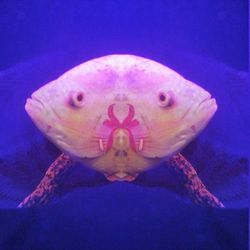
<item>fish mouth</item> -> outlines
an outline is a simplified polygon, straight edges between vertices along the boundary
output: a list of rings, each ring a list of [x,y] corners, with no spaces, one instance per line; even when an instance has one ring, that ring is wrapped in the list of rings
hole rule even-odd
[[[40,113],[44,111],[44,105],[40,99],[38,98],[33,94],[32,93],[31,97],[26,100],[25,109],[28,114],[32,116],[32,115],[36,113]]]
[[[40,99],[36,94],[36,92],[32,94],[31,97],[26,100],[25,109],[27,113],[32,117],[30,118],[40,117],[41,115],[44,116],[52,115],[53,114],[59,121],[61,118],[61,117],[56,110],[56,109],[47,104]]]
[[[210,93],[209,92],[206,96],[205,98],[204,96],[204,98],[200,103],[199,105],[201,105],[206,102],[210,100],[211,98],[212,100],[212,97]]]
[[[212,113],[214,113],[217,109],[216,99],[211,96],[211,94],[209,94],[199,103],[198,108],[199,110],[210,111]]]

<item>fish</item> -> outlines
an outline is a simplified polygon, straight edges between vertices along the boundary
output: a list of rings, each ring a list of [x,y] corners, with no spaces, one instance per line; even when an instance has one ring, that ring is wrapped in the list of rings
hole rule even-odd
[[[172,159],[177,154],[204,129],[217,110],[216,100],[211,94],[200,86],[186,79],[178,73],[166,66],[152,60],[134,55],[118,54],[105,56],[87,61],[69,70],[57,79],[46,84],[34,92],[26,101],[25,109],[39,130],[66,155],[103,174],[109,181],[134,181],[140,173]],[[189,165],[190,172],[194,172]],[[183,164],[178,164],[180,169]]]

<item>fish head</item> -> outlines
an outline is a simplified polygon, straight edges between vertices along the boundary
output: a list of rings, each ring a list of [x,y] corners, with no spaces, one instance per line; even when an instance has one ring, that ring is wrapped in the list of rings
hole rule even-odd
[[[164,158],[180,150],[200,132],[207,124],[217,109],[216,101],[208,92],[201,87],[185,79],[176,72],[163,65],[151,60],[131,55],[111,55],[88,61],[70,70],[54,81],[46,84],[34,92],[27,100],[25,108],[36,125],[51,141],[64,151],[74,156],[82,158],[92,158],[101,156],[112,150],[117,157],[126,157],[130,151],[142,157],[151,158]]]

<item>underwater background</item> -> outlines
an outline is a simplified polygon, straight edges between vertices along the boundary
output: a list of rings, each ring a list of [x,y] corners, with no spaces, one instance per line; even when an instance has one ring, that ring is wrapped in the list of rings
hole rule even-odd
[[[248,177],[250,144],[249,133],[250,118],[249,113],[250,108],[248,55],[248,0],[236,1],[209,0],[151,1],[94,1],[79,0],[63,1],[9,1],[1,0],[0,5],[0,179],[0,249],[172,249],[248,249]],[[79,165],[72,169],[53,200],[44,207],[28,209],[16,209],[17,205],[36,187],[50,164],[60,153],[36,128],[24,110],[24,105],[27,97],[40,86],[58,77],[67,70],[85,61],[109,54],[133,54],[157,61],[173,69],[188,79],[207,89],[217,100],[218,110],[213,119],[201,134],[183,150],[183,154],[189,159],[210,191],[220,198],[227,208],[223,209],[204,208],[192,204],[183,192],[177,179],[163,165],[142,174],[133,183],[121,182],[109,183],[103,175]]]

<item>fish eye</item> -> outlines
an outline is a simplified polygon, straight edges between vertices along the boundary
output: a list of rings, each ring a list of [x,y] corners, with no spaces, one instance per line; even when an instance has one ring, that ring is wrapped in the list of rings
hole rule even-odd
[[[172,106],[173,102],[173,94],[170,92],[166,92],[160,91],[158,95],[159,106],[160,105],[162,107],[168,107]]]
[[[72,106],[80,108],[81,107],[84,105],[84,93],[81,91],[75,91],[77,92],[73,92],[71,95],[70,103]]]

